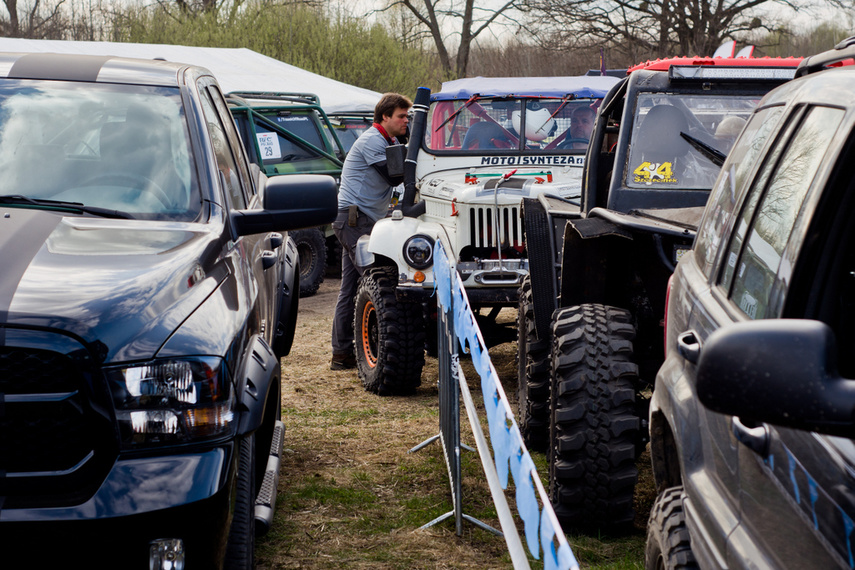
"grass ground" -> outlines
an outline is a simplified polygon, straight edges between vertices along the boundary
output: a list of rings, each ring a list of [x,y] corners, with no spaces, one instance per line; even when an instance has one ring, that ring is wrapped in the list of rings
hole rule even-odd
[[[331,320],[339,281],[328,279],[316,295],[301,300],[295,344],[290,355],[283,360],[282,415],[287,428],[276,515],[272,531],[257,544],[259,570],[340,568],[373,569],[504,569],[512,567],[504,540],[465,521],[460,537],[456,535],[453,517],[422,531],[419,527],[453,509],[447,470],[438,441],[412,454],[408,450],[438,433],[437,360],[428,358],[420,389],[414,396],[382,398],[364,391],[355,371],[329,371]],[[644,528],[653,496],[647,457],[639,459],[641,478],[637,500],[639,513],[633,534],[615,539],[568,536],[570,545],[583,568],[631,569],[643,567]],[[464,452],[462,458],[463,512],[498,529],[499,525],[477,453]],[[489,350],[507,395],[512,399],[516,392],[515,343],[504,343]],[[462,443],[475,447],[466,415],[461,418]],[[542,478],[547,465],[542,454],[532,453]],[[513,321],[516,313],[506,310],[500,317]],[[532,568],[543,568],[540,562],[531,560]],[[474,370],[466,378],[475,379]]]

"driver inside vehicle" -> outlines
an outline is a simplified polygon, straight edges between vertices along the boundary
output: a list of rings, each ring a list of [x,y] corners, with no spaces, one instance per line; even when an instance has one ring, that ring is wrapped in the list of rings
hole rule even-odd
[[[559,145],[559,148],[566,149],[586,149],[592,132],[596,113],[594,109],[586,105],[576,107],[571,114],[571,122],[568,134],[564,141]]]

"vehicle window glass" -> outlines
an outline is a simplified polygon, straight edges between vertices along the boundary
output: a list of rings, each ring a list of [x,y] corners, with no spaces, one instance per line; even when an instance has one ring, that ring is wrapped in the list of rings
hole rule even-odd
[[[730,296],[733,302],[751,319],[776,317],[766,312],[770,291],[779,267],[782,255],[809,187],[836,130],[833,126],[839,125],[844,113],[841,109],[816,107],[810,110],[784,153],[761,201],[736,266],[736,271]]]
[[[261,116],[253,115],[257,141],[263,164],[269,173],[275,174],[299,172],[320,172],[340,169],[335,163],[307,145],[286,136],[282,131],[289,133],[322,151],[327,151],[327,145],[318,126],[319,117],[312,112],[307,112],[278,114],[262,111]],[[274,123],[275,127],[268,122]]]
[[[711,189],[720,170],[699,147],[707,146],[726,155],[760,99],[742,95],[714,96],[656,93],[643,93],[638,96],[631,134],[626,182],[629,188],[646,189],[653,187],[660,189]]]
[[[704,217],[699,229],[694,248],[697,263],[708,277],[711,276],[713,262],[719,247],[726,223],[732,214],[747,174],[757,159],[769,135],[778,123],[783,111],[782,105],[761,110],[754,114],[744,129],[744,134],[729,153],[729,159],[718,179],[716,187],[712,191]]]
[[[553,154],[568,151],[575,151],[581,154],[586,150],[593,126],[598,100],[590,99],[576,99],[569,101],[558,99],[537,99],[481,98],[471,102],[461,101],[439,101],[432,103],[428,114],[425,144],[431,150],[458,152],[462,154],[514,152],[523,151],[534,154]]]
[[[229,142],[229,148],[238,167],[238,172],[244,187],[249,194],[255,194],[255,188],[251,180],[243,150],[243,146],[230,112],[222,94],[216,86],[210,85],[208,89],[218,112]]]
[[[204,88],[200,90],[202,106],[211,140],[213,146],[221,181],[225,185],[224,190],[229,197],[232,207],[236,209],[246,209],[246,199],[243,191],[237,166],[229,147],[228,139],[224,130],[218,114],[215,109],[210,93]]]
[[[196,180],[186,119],[179,90],[174,88],[51,81],[23,80],[0,80],[0,195],[13,194],[35,199],[77,203],[92,207],[121,211],[140,219],[194,220],[201,210],[201,194]]]

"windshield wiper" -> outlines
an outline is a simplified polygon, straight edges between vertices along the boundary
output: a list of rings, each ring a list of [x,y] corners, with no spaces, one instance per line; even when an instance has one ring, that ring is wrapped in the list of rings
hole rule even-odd
[[[713,163],[717,166],[721,167],[726,159],[727,155],[719,150],[700,140],[684,132],[680,132],[680,136],[690,143],[693,147],[704,155]]]
[[[134,219],[134,216],[124,211],[102,208],[94,206],[87,206],[78,202],[73,202],[31,198],[23,195],[4,195],[0,197],[0,203],[5,204],[26,204],[36,206],[91,214],[99,217],[125,219]]]

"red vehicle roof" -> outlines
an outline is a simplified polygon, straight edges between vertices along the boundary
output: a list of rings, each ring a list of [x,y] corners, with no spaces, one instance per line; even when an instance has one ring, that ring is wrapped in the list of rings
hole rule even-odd
[[[628,74],[636,70],[643,69],[658,71],[667,71],[672,65],[691,66],[699,66],[703,65],[739,67],[797,67],[803,59],[802,57],[763,57],[759,58],[733,57],[679,57],[660,59],[640,63],[628,69]]]

